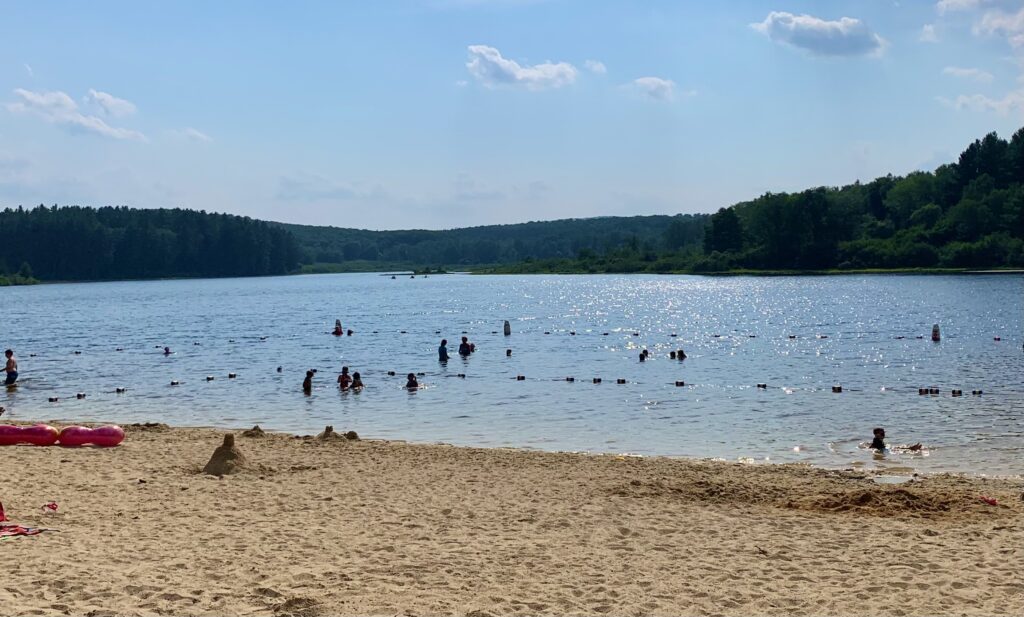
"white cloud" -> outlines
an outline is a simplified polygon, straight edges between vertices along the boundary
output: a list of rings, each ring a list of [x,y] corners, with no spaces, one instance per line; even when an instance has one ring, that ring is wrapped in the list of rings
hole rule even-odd
[[[513,86],[523,86],[530,90],[541,90],[547,88],[557,88],[574,83],[579,71],[572,65],[566,62],[552,63],[550,61],[534,65],[521,65],[515,61],[503,57],[497,49],[483,45],[470,45],[468,49],[470,59],[465,66],[473,77],[486,86],[491,87],[506,85]]]
[[[836,21],[825,20],[809,15],[796,15],[786,12],[776,12],[772,11],[763,22],[751,24],[752,28],[766,35],[773,40],[802,48],[819,55],[838,56],[849,56],[879,54],[883,52],[887,44],[883,38],[873,32],[860,20],[847,17],[843,17]]]
[[[919,41],[923,42],[934,43],[939,41],[934,24],[927,24],[922,27],[919,37]]]
[[[977,68],[965,68],[952,66],[948,66],[943,69],[944,74],[953,76],[958,78],[975,80],[984,83],[988,83],[992,82],[994,78],[992,74]]]
[[[7,110],[13,113],[27,113],[36,115],[48,122],[76,131],[89,132],[116,139],[147,141],[142,133],[129,129],[111,126],[97,116],[83,114],[73,99],[62,91],[48,92],[35,92],[18,88],[13,91],[21,100],[6,104]]]
[[[984,0],[939,0],[936,5],[936,9],[941,16],[949,12],[965,11],[975,9],[986,1]]]
[[[661,101],[673,101],[674,95],[675,83],[671,80],[655,77],[642,77],[632,81],[632,86],[649,98]]]
[[[214,140],[208,135],[192,127],[187,127],[181,132],[184,136],[193,141],[205,143],[209,143]]]
[[[981,21],[974,26],[974,33],[979,34],[1005,36],[1012,47],[1024,47],[1024,6],[1016,13],[1008,13],[998,10],[986,12],[982,17]]]
[[[967,95],[961,95],[951,100],[944,97],[938,97],[940,102],[959,111],[966,110],[981,112],[993,111],[1001,115],[1006,115],[1013,111],[1019,111],[1024,112],[1024,89],[1011,92],[1002,98],[992,98],[981,94]]]
[[[105,92],[90,89],[88,94],[84,99],[86,103],[93,103],[97,105],[103,113],[115,117],[120,117],[130,115],[135,113],[137,109],[135,105],[129,101],[112,95]]]
[[[602,74],[602,75],[607,73],[607,68],[602,62],[588,59],[584,63],[584,65],[587,69],[596,74]]]

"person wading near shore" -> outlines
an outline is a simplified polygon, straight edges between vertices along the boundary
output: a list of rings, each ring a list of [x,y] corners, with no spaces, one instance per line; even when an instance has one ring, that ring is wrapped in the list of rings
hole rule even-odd
[[[10,348],[5,350],[6,362],[5,368],[6,374],[5,385],[10,386],[14,385],[18,377],[18,364],[13,352]]]

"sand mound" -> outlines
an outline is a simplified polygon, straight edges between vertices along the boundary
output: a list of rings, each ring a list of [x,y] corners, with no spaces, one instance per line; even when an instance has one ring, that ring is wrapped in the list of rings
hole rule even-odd
[[[936,515],[948,513],[955,510],[974,509],[974,504],[968,495],[948,492],[942,493],[921,493],[900,488],[888,489],[879,487],[868,490],[835,492],[817,497],[805,498],[787,503],[787,507],[805,510],[829,512],[847,512],[851,511],[878,516],[919,515]]]
[[[291,598],[280,604],[274,607],[274,615],[278,617],[315,617],[324,614],[322,607],[316,600],[304,597]]]
[[[316,439],[322,441],[345,440],[359,440],[358,434],[354,431],[350,431],[343,433],[339,433],[334,430],[333,426],[327,425],[321,433],[317,435]]]
[[[248,462],[245,457],[235,445],[234,440],[234,434],[225,434],[223,444],[215,450],[209,461],[203,469],[203,473],[219,476],[235,473],[247,466]]]
[[[124,427],[127,431],[150,432],[161,432],[169,430],[170,427],[167,424],[161,423],[146,422],[148,423],[136,423],[130,424]]]
[[[243,437],[252,438],[266,438],[266,433],[257,423],[253,428],[246,430],[241,433]]]

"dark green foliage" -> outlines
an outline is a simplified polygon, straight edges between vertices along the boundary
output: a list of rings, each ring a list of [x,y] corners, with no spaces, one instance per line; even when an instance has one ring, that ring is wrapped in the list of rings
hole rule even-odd
[[[145,210],[122,207],[89,208],[40,206],[33,209],[7,209],[0,213],[0,263],[22,264],[17,274],[26,280],[34,276],[44,280],[83,280],[182,277],[250,276],[288,273],[298,266],[298,248],[291,234],[273,225],[243,217],[178,209]]]

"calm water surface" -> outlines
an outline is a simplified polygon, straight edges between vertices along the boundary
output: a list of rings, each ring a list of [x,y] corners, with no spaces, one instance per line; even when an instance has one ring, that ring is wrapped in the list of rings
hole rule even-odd
[[[824,465],[1015,475],[1024,473],[1024,352],[1024,277],[1018,275],[725,278],[678,276],[439,276],[408,278],[363,274],[271,278],[71,284],[0,289],[5,345],[16,349],[21,365],[20,387],[0,396],[9,418],[128,422],[161,421],[179,425],[252,426],[313,434],[327,424],[368,437],[487,446],[707,457]],[[878,461],[861,447],[874,426],[885,426],[890,444],[924,442],[925,455],[893,454]],[[360,372],[367,387],[361,393],[339,392],[334,382],[342,364]],[[478,350],[468,361],[454,354],[463,331]],[[305,397],[299,387],[307,368],[318,368],[313,395]],[[402,388],[407,372],[423,372],[421,390],[410,393]],[[436,347],[446,336],[453,359],[443,366],[436,361]],[[339,338],[327,334],[337,317],[356,334]],[[934,322],[942,324],[942,343],[927,340]],[[682,347],[690,357],[683,362],[668,359],[669,351]],[[918,387],[938,386],[941,396],[918,396]],[[637,356],[645,346],[653,355],[643,364]],[[501,335],[504,319],[512,323],[512,336]],[[952,388],[965,390],[962,398],[950,397]]]

